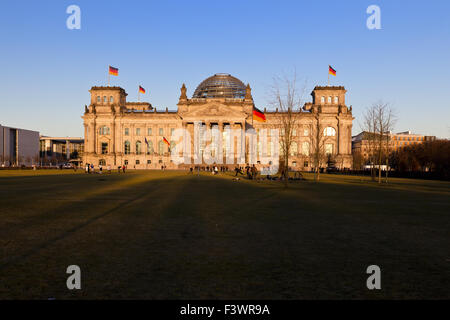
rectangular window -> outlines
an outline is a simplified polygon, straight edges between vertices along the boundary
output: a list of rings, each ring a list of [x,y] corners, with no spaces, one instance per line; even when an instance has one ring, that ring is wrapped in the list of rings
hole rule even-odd
[[[128,165],[128,160],[124,160],[124,165]]]
[[[308,167],[308,161],[304,161],[304,167]]]
[[[309,146],[309,142],[303,142],[302,145],[302,154],[306,156],[309,156],[309,151],[310,147]]]
[[[140,160],[136,160],[135,163],[137,165],[141,164],[140,163]]]
[[[128,136],[129,134],[129,128],[125,128],[124,131],[124,135]]]
[[[147,131],[147,135],[152,135],[152,128],[148,128]]]
[[[296,129],[292,129],[292,136],[297,136],[297,134]]]
[[[102,142],[101,145],[101,153],[103,154],[107,154],[108,152],[108,143],[104,142]]]
[[[175,135],[174,134],[175,129],[173,128],[171,128],[171,136]]]
[[[309,136],[309,130],[308,129],[304,129],[303,134],[305,136]]]
[[[147,164],[151,164],[151,160],[147,160]]]
[[[139,136],[140,136],[140,128],[136,128],[136,135]]]
[[[328,144],[330,143],[326,144],[325,145],[325,152],[328,156],[328,154],[332,154],[333,152],[333,144]]]
[[[159,128],[159,134],[161,137],[164,133],[164,132],[163,128]]]

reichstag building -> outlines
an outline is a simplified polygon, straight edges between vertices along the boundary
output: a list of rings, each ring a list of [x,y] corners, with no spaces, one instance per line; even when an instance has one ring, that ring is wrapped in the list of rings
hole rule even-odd
[[[227,129],[240,130],[244,140],[246,131],[253,129],[258,133],[262,130],[279,127],[281,113],[277,110],[258,109],[265,113],[266,122],[253,121],[253,111],[255,107],[250,86],[228,74],[216,74],[201,82],[194,92],[192,98],[188,98],[186,86],[182,84],[177,111],[157,110],[148,102],[127,102],[127,92],[122,87],[98,86],[90,88],[91,100],[82,117],[84,121],[85,141],[84,163],[115,167],[126,165],[130,168],[143,169],[160,169],[162,165],[169,169],[184,168],[194,166],[194,162],[178,164],[173,162],[170,152],[179,141],[172,140],[175,129],[184,129],[194,137],[194,125],[200,123],[201,129],[218,128],[225,138]],[[323,130],[323,143],[326,154],[338,168],[352,168],[351,141],[352,123],[353,119],[351,107],[347,107],[345,103],[346,88],[339,86],[316,86],[312,92],[312,102],[306,102],[297,116],[296,126],[293,130],[294,141],[291,146],[289,165],[293,170],[311,170],[313,163],[312,155],[311,134],[315,127],[315,121],[320,121],[320,125]],[[250,159],[246,153],[244,157],[233,156],[236,163],[227,165],[231,168],[238,164],[248,163]],[[270,136],[267,141],[267,154],[274,153],[274,146]],[[207,141],[199,145],[202,152]],[[253,162],[258,166],[261,162],[254,158]],[[230,150],[223,150],[225,155]],[[189,148],[193,153],[195,148]],[[232,152],[237,152],[237,147]]]

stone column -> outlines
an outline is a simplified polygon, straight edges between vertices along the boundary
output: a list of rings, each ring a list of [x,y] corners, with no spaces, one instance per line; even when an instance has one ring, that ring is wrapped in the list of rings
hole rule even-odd
[[[70,158],[70,144],[69,140],[66,140],[66,160],[69,160]]]
[[[236,162],[240,164],[241,163],[245,163],[247,150],[246,149],[246,145],[245,126],[245,120],[241,122],[236,123],[239,130],[240,128],[240,147],[238,144],[237,146],[239,149],[239,151],[236,147]]]
[[[96,131],[95,120],[93,120],[89,126],[89,152],[95,154],[96,152],[95,147]]]
[[[340,119],[338,119],[337,130],[337,143],[338,149],[337,147],[338,153],[340,156],[343,152],[344,154],[344,148],[343,139],[345,135],[345,134],[343,131],[343,127],[342,123]]]
[[[223,125],[224,127],[223,121],[219,121],[218,124],[219,133],[218,150],[218,158],[221,163],[219,164],[221,165],[225,164],[224,157],[225,155],[223,151],[224,146],[223,135]]]
[[[85,122],[84,125],[84,139],[85,153],[87,150],[85,149],[87,149],[89,141],[90,141],[88,135],[89,131],[88,130],[88,126]]]
[[[192,165],[193,164],[195,164],[194,161],[194,154],[196,150],[194,149],[195,145],[195,138],[196,138],[194,134],[194,124],[192,123],[186,123],[187,132],[190,134],[190,138],[191,138],[190,142],[191,148],[189,157],[190,157]]]
[[[116,120],[114,115],[113,117],[113,121],[111,125],[111,141],[110,139],[111,145],[110,150],[112,151],[113,155],[113,164],[115,167],[116,163],[116,149],[115,147],[116,143],[115,139],[116,135],[116,126],[115,124]]]

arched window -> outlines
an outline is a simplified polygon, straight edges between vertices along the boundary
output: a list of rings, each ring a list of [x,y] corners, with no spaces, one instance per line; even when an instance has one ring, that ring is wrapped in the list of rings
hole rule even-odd
[[[336,134],[336,130],[332,127],[326,127],[324,130],[324,136],[335,136]]]
[[[113,96],[110,96],[110,103],[113,103],[114,101],[114,100]]]
[[[334,99],[334,103],[337,104],[339,103],[339,99],[338,96],[335,96]]]
[[[302,154],[306,156],[309,156],[310,146],[309,147],[309,142],[303,142],[302,145]]]
[[[159,141],[158,144],[158,154],[161,155],[164,153],[164,143],[163,141]]]
[[[321,103],[324,104],[325,102],[325,98],[323,95],[321,98]]]
[[[298,146],[296,142],[292,142],[291,145],[290,150],[291,156],[296,156],[298,152]]]
[[[105,159],[100,159],[99,161],[99,165],[104,166],[106,165],[106,163]]]
[[[147,154],[153,154],[154,150],[153,149],[153,145],[152,141],[148,141],[147,146]]]
[[[110,130],[109,127],[105,126],[103,126],[99,128],[99,134],[102,135],[108,135],[110,134]]]
[[[328,104],[331,104],[332,102],[332,98],[330,95],[328,98]]]
[[[141,145],[141,141],[137,141],[136,144],[136,154],[141,154],[142,152]]]
[[[126,154],[130,154],[131,149],[130,146],[131,146],[129,141],[125,141],[124,146],[124,153]]]

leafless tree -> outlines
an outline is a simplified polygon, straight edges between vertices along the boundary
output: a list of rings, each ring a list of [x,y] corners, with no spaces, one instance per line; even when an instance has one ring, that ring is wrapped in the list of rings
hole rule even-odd
[[[384,157],[386,159],[386,164],[388,167],[389,143],[389,138],[395,122],[395,115],[392,109],[389,104],[380,101],[373,105],[374,111],[375,109],[377,128],[377,140],[378,162],[378,183],[381,183],[381,165]]]
[[[376,150],[376,135],[377,127],[376,112],[374,106],[373,106],[366,109],[363,118],[363,122],[361,126],[363,133],[363,138],[362,136],[363,142],[368,141],[366,146],[368,160],[370,167],[372,180],[375,181],[375,169],[374,169]]]
[[[288,186],[289,170],[289,158],[291,154],[291,147],[295,137],[292,131],[297,128],[297,124],[303,103],[303,95],[305,91],[305,84],[300,88],[298,88],[296,72],[291,76],[274,77],[271,93],[271,98],[270,105],[280,111],[277,113],[278,119],[277,123],[281,131],[279,138],[280,148],[280,157],[284,168],[282,172],[286,188]]]
[[[388,103],[380,101],[366,109],[364,116],[363,130],[365,137],[362,137],[367,140],[368,154],[371,167],[371,172],[372,180],[375,180],[375,164],[378,164],[378,183],[381,183],[381,166],[385,158],[385,162],[387,171],[388,167],[388,158],[390,150],[389,146],[390,144],[390,133],[393,129],[395,122],[395,115],[393,110]]]
[[[314,167],[314,180],[319,182],[320,176],[320,169],[326,160],[327,158],[325,147],[325,143],[324,128],[321,124],[319,115],[317,113],[313,119],[313,123],[310,131],[311,153],[312,158]]]

